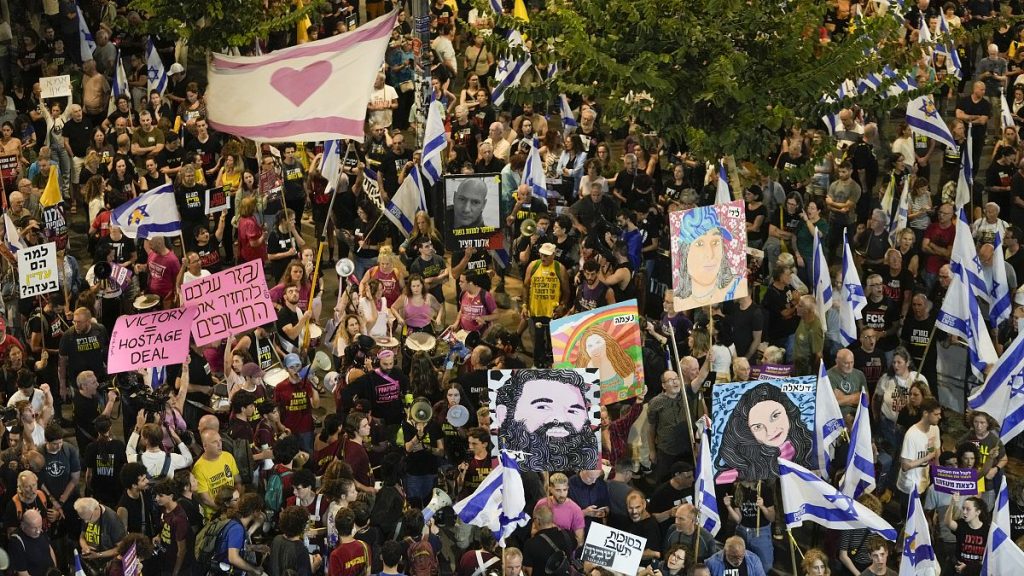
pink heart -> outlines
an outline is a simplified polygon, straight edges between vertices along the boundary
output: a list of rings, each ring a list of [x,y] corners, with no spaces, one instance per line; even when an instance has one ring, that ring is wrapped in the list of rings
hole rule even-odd
[[[288,67],[280,68],[273,73],[270,82],[273,87],[297,107],[302,105],[309,97],[327,81],[332,72],[332,66],[330,62],[324,61],[319,61],[310,64],[299,70]]]

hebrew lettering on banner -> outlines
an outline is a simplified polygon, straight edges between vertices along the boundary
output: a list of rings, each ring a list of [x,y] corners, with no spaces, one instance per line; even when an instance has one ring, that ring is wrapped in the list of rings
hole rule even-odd
[[[203,345],[234,334],[239,334],[265,324],[276,322],[277,316],[271,301],[261,262],[252,261],[182,285],[184,305],[197,308],[198,314],[192,328],[192,335],[196,345]]]
[[[590,527],[586,537],[583,555],[584,560],[623,574],[635,574],[640,564],[647,540],[629,533],[594,522]]]
[[[27,298],[57,291],[59,290],[56,243],[48,243],[20,250],[17,252],[20,293],[20,298]]]

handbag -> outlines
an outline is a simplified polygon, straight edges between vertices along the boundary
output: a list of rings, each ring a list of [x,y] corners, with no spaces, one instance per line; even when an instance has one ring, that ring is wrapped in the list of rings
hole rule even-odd
[[[408,80],[399,83],[399,90],[403,93],[409,92],[414,89],[414,83],[412,80]]]

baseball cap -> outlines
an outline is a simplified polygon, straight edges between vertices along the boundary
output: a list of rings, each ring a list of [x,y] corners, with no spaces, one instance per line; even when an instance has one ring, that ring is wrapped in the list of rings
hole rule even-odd
[[[246,378],[260,378],[264,375],[263,371],[257,363],[253,362],[248,362],[243,365],[241,369],[241,375]]]
[[[555,244],[551,243],[543,243],[539,250],[539,254],[546,256],[550,256],[555,254],[556,248]]]
[[[287,355],[283,359],[283,363],[285,368],[302,367],[302,362],[300,358],[297,354],[292,353]]]
[[[168,73],[173,75],[174,74],[185,72],[184,67],[179,63],[176,62],[169,67]]]

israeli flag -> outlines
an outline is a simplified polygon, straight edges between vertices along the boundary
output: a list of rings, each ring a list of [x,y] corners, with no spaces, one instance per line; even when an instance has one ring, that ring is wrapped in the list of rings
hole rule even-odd
[[[961,153],[961,169],[958,178],[954,203],[958,210],[971,201],[971,193],[973,185],[973,176],[972,153],[973,149],[972,132],[969,126],[966,131],[967,137],[965,149]]]
[[[823,331],[825,330],[825,323],[826,314],[833,304],[833,294],[829,269],[825,257],[823,248],[821,244],[821,231],[815,227],[813,242],[812,282],[814,287],[814,295],[816,302],[818,315]]]
[[[1020,332],[998,360],[989,377],[982,386],[978,387],[968,399],[968,404],[972,410],[981,411],[990,415],[1001,425],[999,435],[1004,445],[1024,430],[1024,332]]]
[[[76,1],[76,6],[78,22],[81,58],[83,62],[93,59],[93,54],[97,46],[85,20],[83,12]]]
[[[727,172],[723,161],[719,161],[718,176],[718,180],[716,190],[716,197],[715,204],[721,204],[731,202],[733,199],[729,188]]]
[[[783,500],[784,520],[788,528],[800,527],[806,520],[828,528],[843,530],[865,528],[880,535],[888,540],[895,541],[898,533],[890,524],[861,504],[840,492],[834,487],[805,468],[779,457],[779,478]]]
[[[931,94],[925,94],[908,102],[906,110],[906,121],[914,133],[928,137],[941,144],[954,148],[956,144],[948,127],[936,108]]]
[[[74,548],[74,576],[87,576],[83,568],[78,550]]]
[[[146,55],[147,77],[147,93],[156,90],[163,96],[167,83],[167,75],[162,60],[157,52],[151,36],[147,40]]]
[[[981,264],[973,245],[971,233],[963,208],[961,208],[950,261],[953,278],[938,314],[936,328],[963,339],[968,347],[968,358],[975,376],[981,380],[985,380],[984,370],[990,364],[996,362],[997,356],[987,328],[981,316],[976,294],[988,292],[982,276]]]
[[[870,410],[866,391],[862,389],[859,405],[852,428],[850,447],[847,455],[845,472],[840,488],[843,493],[855,499],[864,493],[873,491],[876,485],[875,475],[874,456],[870,423]]]
[[[496,85],[492,93],[492,101],[495,106],[501,106],[504,102],[507,90],[518,85],[522,77],[532,65],[532,57],[526,49],[521,33],[516,30],[510,30],[507,37],[509,48],[525,50],[519,60],[513,52],[499,61],[494,80]]]
[[[432,99],[429,106],[424,136],[424,144],[421,159],[422,172],[431,186],[439,181],[443,172],[442,165],[442,155],[447,146],[447,140],[444,123],[445,113],[444,107],[439,101]]]
[[[127,96],[131,101],[130,87],[121,57],[119,48],[116,53],[115,66],[115,73],[114,80],[112,84],[112,91],[113,97],[111,100],[111,106],[114,107],[114,100],[121,96]]]
[[[899,571],[899,576],[936,576],[939,571],[939,565],[931,542],[930,527],[924,514],[916,486],[914,486],[910,495],[907,515],[904,531],[903,551]]]
[[[578,128],[578,123],[575,118],[567,97],[564,93],[559,94],[560,113],[563,126],[563,136],[567,137],[575,132]]]
[[[419,179],[418,171],[414,170],[407,175],[393,196],[389,198],[385,205],[384,215],[407,237],[412,233],[414,226],[415,214],[420,205],[420,193],[415,181]]]
[[[10,216],[6,211],[4,214],[4,232],[7,245],[9,249],[12,253],[17,253],[18,250],[26,248],[25,242],[20,236],[17,228]]]
[[[889,83],[887,90],[888,95],[895,97],[917,88],[917,81],[911,73],[900,73],[892,69],[890,66],[886,65],[882,73],[883,79]]]
[[[904,184],[897,209],[896,215],[891,221],[889,225],[889,237],[890,245],[896,246],[896,235],[899,230],[907,227],[908,221],[910,192],[909,188],[910,184],[910,177],[904,178]]]
[[[718,534],[722,523],[718,508],[710,448],[710,432],[706,427],[702,435],[700,456],[697,464],[698,476],[696,480],[695,495],[697,502],[698,518],[697,522],[703,528],[709,531],[713,536]]]
[[[835,443],[840,437],[844,429],[844,422],[841,410],[830,383],[823,361],[819,362],[819,372],[816,385],[815,414],[815,446],[819,471],[824,478],[828,473],[835,448]]]
[[[329,193],[335,189],[337,184],[337,180],[341,172],[341,141],[336,139],[325,141],[319,170],[322,177],[327,180],[327,185],[326,192]]]
[[[992,326],[997,326],[1011,316],[1012,304],[1012,296],[1010,292],[1006,272],[1006,265],[1002,245],[1001,234],[997,232],[993,243],[994,251],[986,278],[988,291],[990,298],[990,309],[989,320]]]
[[[498,539],[500,545],[505,546],[505,540],[517,527],[525,525],[529,520],[529,516],[525,513],[526,499],[521,476],[516,460],[505,451],[501,450],[498,464],[471,495],[455,504],[453,509],[462,521],[467,524],[489,528]]]
[[[125,236],[132,238],[146,238],[154,236],[175,236],[181,233],[181,226],[180,217],[175,199],[173,184],[166,184],[147,192],[123,204],[111,212],[111,223],[121,228]]]
[[[936,52],[942,53],[946,55],[946,64],[947,72],[959,78],[963,78],[962,64],[954,43],[950,35],[950,30],[948,22],[942,11],[940,11],[939,30],[948,40],[937,44],[935,48]]]
[[[993,514],[983,560],[981,574],[986,575],[1002,575],[1019,574],[1024,567],[1024,553],[1010,538],[1011,530],[1009,510],[1009,498],[1005,475],[1000,485]]]
[[[543,162],[539,154],[540,142],[535,138],[529,141],[530,149],[523,169],[522,178],[522,182],[530,186],[534,196],[541,198],[547,199],[548,195],[546,176],[544,172]]]
[[[839,295],[840,337],[846,347],[858,340],[856,320],[862,318],[862,311],[866,307],[867,301],[858,273],[854,264],[853,254],[848,242],[848,237],[844,228],[843,233],[843,243],[842,284]]]
[[[489,5],[491,9],[495,15],[501,15],[503,11],[502,5],[501,4],[501,0],[489,0]]]
[[[1001,120],[1001,129],[1005,130],[1008,127],[1015,127],[1015,122],[1012,116],[1012,113],[1005,97],[1005,90],[1001,90],[1000,94],[1001,104],[1000,118]]]

